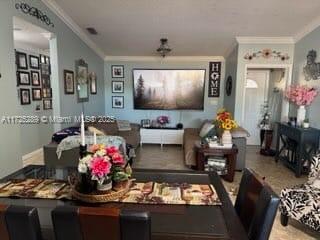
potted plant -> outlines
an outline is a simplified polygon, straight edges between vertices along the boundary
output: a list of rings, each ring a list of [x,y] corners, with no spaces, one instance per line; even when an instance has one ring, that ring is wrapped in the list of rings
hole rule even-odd
[[[306,109],[305,107],[311,104],[315,98],[317,96],[318,92],[315,88],[306,86],[292,85],[286,90],[285,94],[286,98],[291,102],[298,106],[297,115],[297,122],[298,126],[302,126],[305,118],[306,113]]]
[[[236,121],[232,119],[231,115],[232,114],[225,109],[223,108],[219,110],[218,110],[216,119],[214,120],[214,124],[218,127],[218,131],[220,128],[220,132],[222,129],[221,143],[224,145],[228,144],[232,144],[232,136],[230,130],[237,127],[237,125]]]
[[[303,128],[309,128],[310,126],[309,119],[306,118],[303,122]]]
[[[81,175],[81,185],[91,186],[92,187],[79,189],[84,193],[89,193],[95,190],[102,191],[108,191],[112,189],[112,184],[128,180],[131,173],[127,173],[125,170],[126,161],[124,156],[120,153],[119,149],[113,146],[107,147],[102,144],[94,144],[89,149],[89,153],[84,157],[79,160],[78,170]]]

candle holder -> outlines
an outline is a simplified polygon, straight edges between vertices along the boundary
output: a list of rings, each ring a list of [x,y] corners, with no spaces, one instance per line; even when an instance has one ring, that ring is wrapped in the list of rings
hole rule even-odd
[[[80,158],[82,158],[86,156],[87,154],[87,145],[85,144],[86,145],[82,145],[80,144],[79,152]]]

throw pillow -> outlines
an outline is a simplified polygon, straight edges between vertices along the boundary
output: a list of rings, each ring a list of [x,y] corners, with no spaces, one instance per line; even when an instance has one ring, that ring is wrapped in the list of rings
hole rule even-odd
[[[105,133],[92,126],[89,126],[88,129],[89,132],[94,133],[94,132],[98,135],[105,136],[103,135],[107,135]]]
[[[120,131],[129,131],[133,130],[131,128],[130,122],[126,120],[117,120],[117,124],[119,132]]]
[[[202,139],[203,138],[209,137],[214,135],[214,125],[212,123],[208,122],[207,122],[205,123],[204,123],[200,131],[199,135]]]

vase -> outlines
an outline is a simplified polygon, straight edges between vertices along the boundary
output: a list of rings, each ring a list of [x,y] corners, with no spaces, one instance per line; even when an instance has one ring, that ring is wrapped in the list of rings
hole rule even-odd
[[[112,182],[111,178],[107,178],[102,182],[104,183],[98,183],[97,188],[98,191],[110,191],[112,188]]]
[[[303,105],[299,106],[299,107],[297,111],[297,124],[300,128],[303,124],[304,119],[305,121],[306,113],[306,109],[304,105]]]
[[[222,133],[221,143],[224,145],[232,144],[232,136],[230,130],[224,130],[223,135]]]

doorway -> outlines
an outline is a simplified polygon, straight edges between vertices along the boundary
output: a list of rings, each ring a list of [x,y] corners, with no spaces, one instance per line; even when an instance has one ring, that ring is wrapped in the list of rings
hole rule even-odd
[[[276,124],[278,122],[283,121],[287,118],[289,110],[289,104],[284,98],[284,92],[286,88],[291,81],[289,75],[291,67],[289,66],[275,66],[269,67],[265,66],[246,66],[246,74],[244,90],[243,121],[242,120],[244,128],[250,133],[250,137],[247,138],[247,145],[261,145],[263,140],[262,136],[263,130],[271,131],[273,136],[272,149],[275,144],[275,137],[277,133]]]
[[[247,74],[245,89],[246,94],[245,95],[245,109],[244,128],[251,134],[247,139],[247,145],[259,145],[260,137],[259,123],[263,115],[266,110],[268,103],[268,89],[269,85],[270,71],[266,70],[260,70],[248,69]]]
[[[42,145],[50,140],[54,130],[52,124],[41,120],[52,118],[54,109],[53,104],[53,98],[57,93],[52,89],[56,81],[53,81],[51,73],[56,71],[55,65],[52,65],[52,53],[57,54],[51,50],[53,37],[52,33],[19,17],[13,17],[13,36],[16,61],[17,83],[18,111],[20,116],[29,116],[36,122],[32,124],[20,124],[20,139],[23,165],[27,165],[30,162],[39,163],[38,159],[42,160]]]

